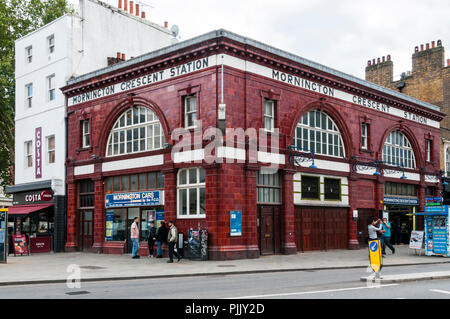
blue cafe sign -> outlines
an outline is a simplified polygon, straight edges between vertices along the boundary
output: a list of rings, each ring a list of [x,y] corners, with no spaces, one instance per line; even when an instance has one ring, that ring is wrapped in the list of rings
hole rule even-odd
[[[163,193],[162,191],[147,191],[143,192],[121,193],[106,194],[105,201],[105,207],[108,208],[131,207],[142,206],[158,206],[164,204]]]
[[[411,198],[399,197],[389,196],[385,196],[383,202],[385,203],[383,204],[402,205],[406,205],[415,206],[419,205],[419,199],[417,198]]]

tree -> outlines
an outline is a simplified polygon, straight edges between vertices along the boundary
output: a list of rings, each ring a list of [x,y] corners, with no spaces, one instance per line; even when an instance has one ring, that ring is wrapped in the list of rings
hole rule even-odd
[[[15,99],[15,81],[14,70],[15,66],[14,51],[15,40],[31,32],[65,14],[74,11],[67,0],[46,0],[42,1],[34,0],[0,0],[0,115],[0,186],[10,185],[13,180],[14,150],[14,121]]]

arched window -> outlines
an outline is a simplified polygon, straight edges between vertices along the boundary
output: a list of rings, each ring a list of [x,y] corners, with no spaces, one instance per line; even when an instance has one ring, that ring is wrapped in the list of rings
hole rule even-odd
[[[345,157],[345,153],[344,146],[340,131],[334,121],[325,113],[318,110],[313,110],[303,115],[298,124],[295,132],[294,143],[297,148],[306,151],[310,151],[314,150],[314,153],[324,155],[339,157]]]
[[[164,136],[160,121],[153,111],[143,106],[134,106],[126,111],[119,117],[110,133],[108,140],[106,156],[113,156],[161,149],[164,144]]]
[[[396,166],[402,166],[402,165],[406,168],[416,168],[416,163],[414,153],[410,143],[408,139],[401,131],[397,130],[392,132],[387,138],[384,144],[383,151],[383,162],[386,164]]]

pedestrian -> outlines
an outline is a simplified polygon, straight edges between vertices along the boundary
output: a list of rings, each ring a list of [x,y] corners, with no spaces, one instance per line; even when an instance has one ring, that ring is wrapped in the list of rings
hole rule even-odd
[[[380,241],[382,248],[382,252],[384,251],[383,248],[383,244],[382,235],[381,238],[379,238],[378,233],[383,232],[383,229],[379,222],[381,222],[379,218],[373,218],[372,222],[368,225],[368,229],[369,241],[372,240],[380,239]],[[377,226],[378,224],[378,228]]]
[[[162,258],[162,247],[163,243],[167,243],[168,232],[164,221],[161,221],[160,223],[160,227],[158,227],[155,238],[156,238],[157,248],[157,258]]]
[[[138,255],[139,245],[139,236],[138,221],[138,217],[135,217],[131,226],[131,240],[133,245],[132,246],[132,258],[134,259],[138,259],[141,257]]]
[[[154,221],[151,221],[150,223],[149,234],[147,239],[149,251],[149,258],[153,258],[154,256],[154,246],[156,238],[156,234],[157,230],[155,226],[154,225]]]
[[[395,249],[391,243],[390,241],[391,237],[391,225],[387,219],[388,218],[383,218],[382,225],[384,232],[382,235],[384,244],[384,247],[383,251],[385,252],[385,246],[387,246],[392,252],[392,254],[395,254]]]
[[[176,256],[178,260],[176,261],[180,262],[181,256],[174,249],[178,239],[178,234],[177,229],[172,220],[168,222],[169,229],[168,238],[167,237],[168,242],[169,252],[169,259],[166,263],[173,263],[173,255],[175,255]]]

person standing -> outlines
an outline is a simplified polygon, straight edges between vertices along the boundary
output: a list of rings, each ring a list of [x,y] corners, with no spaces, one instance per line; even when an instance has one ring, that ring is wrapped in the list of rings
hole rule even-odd
[[[391,237],[391,225],[387,220],[387,218],[383,218],[382,225],[384,232],[382,236],[383,236],[384,243],[383,250],[383,254],[385,254],[385,248],[387,245],[392,252],[392,254],[395,254],[395,249],[391,243],[390,241]]]
[[[154,225],[154,221],[151,221],[150,223],[149,234],[147,239],[149,251],[149,258],[153,258],[154,256],[154,246],[156,238],[156,234],[157,230],[155,226]]]
[[[374,240],[378,239],[377,232],[382,231],[382,228],[380,224],[377,228],[377,226],[380,222],[380,219],[376,219],[374,218],[372,222],[368,225],[368,230],[369,240]]]
[[[173,255],[175,255],[176,256],[178,260],[176,261],[180,262],[181,256],[174,249],[178,239],[178,234],[177,229],[172,220],[168,222],[169,227],[169,231],[167,241],[168,239],[169,255],[169,259],[166,263],[173,263]]]
[[[137,223],[138,223],[138,217],[135,217],[131,226],[131,231],[132,251],[132,258],[134,259],[138,259],[141,257],[138,255],[139,245],[139,231]]]
[[[168,232],[164,221],[161,221],[160,226],[161,227],[158,227],[155,238],[156,238],[157,248],[157,258],[162,258],[162,245],[163,243],[167,243]]]

